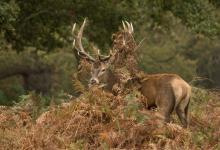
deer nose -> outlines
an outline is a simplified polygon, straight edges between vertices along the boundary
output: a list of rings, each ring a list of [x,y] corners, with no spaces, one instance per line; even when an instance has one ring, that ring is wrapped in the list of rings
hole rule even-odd
[[[90,81],[91,86],[92,85],[97,83],[99,82],[95,79],[93,77]]]

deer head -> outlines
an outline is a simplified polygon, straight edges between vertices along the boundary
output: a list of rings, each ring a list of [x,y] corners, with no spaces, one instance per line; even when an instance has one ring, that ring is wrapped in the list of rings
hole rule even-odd
[[[88,54],[83,47],[82,42],[82,37],[85,25],[86,25],[87,20],[85,18],[84,21],[79,30],[78,34],[76,36],[74,33],[76,25],[76,23],[73,25],[72,32],[74,40],[73,41],[73,47],[77,52],[79,57],[86,60],[92,65],[91,70],[91,77],[89,81],[89,86],[91,86],[97,84],[103,83],[102,81],[106,79],[107,74],[107,68],[109,68],[110,63],[110,59],[113,55],[112,51],[108,56],[101,55],[99,49],[98,52],[98,56],[99,57],[95,58]]]
[[[107,85],[108,85],[109,89],[110,89],[114,82],[114,75],[109,68],[110,65],[115,65],[113,64],[116,54],[119,53],[117,50],[113,53],[111,50],[108,56],[101,55],[99,49],[98,52],[98,57],[96,58],[93,57],[87,53],[83,47],[82,42],[82,37],[85,25],[87,20],[85,18],[84,21],[79,30],[78,34],[76,36],[74,33],[76,25],[76,24],[73,25],[72,32],[74,38],[73,42],[73,46],[74,48],[77,52],[79,57],[86,60],[91,64],[92,64],[91,71],[91,77],[89,81],[89,87],[97,84],[101,86],[101,87]],[[133,24],[126,21],[122,21],[123,31],[123,32],[132,36],[133,32]],[[122,36],[123,37],[119,36],[120,40],[121,38],[123,39],[118,41],[122,41],[123,46],[124,45],[128,44],[126,39],[124,35]]]

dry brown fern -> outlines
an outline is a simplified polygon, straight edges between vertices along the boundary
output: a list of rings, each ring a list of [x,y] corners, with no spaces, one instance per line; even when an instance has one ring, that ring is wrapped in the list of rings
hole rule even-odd
[[[74,76],[72,78],[73,86],[73,87],[76,93],[81,93],[85,92],[85,87],[82,83],[78,78],[76,73],[72,75]]]

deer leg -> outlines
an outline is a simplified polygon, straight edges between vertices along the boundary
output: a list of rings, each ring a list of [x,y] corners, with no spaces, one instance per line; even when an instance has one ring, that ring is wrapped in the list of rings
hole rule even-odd
[[[158,125],[162,126],[167,125],[165,124],[170,122],[170,114],[166,113],[162,110],[159,108],[158,107],[158,112],[156,112],[156,115],[155,113],[157,119],[155,120],[158,124]]]
[[[180,106],[179,104],[176,108],[176,112],[184,128],[187,128],[188,124],[187,122],[187,118],[185,112],[185,110],[180,107]]]
[[[181,102],[177,105],[176,109],[176,112],[184,128],[187,128],[188,126],[188,110],[190,98],[188,97],[185,98],[181,100],[183,101],[179,101]]]
[[[184,110],[185,115],[187,123],[187,127],[188,127],[189,121],[188,108],[189,110],[189,101],[188,103]]]
[[[162,117],[162,120],[163,118],[164,122],[169,123],[170,121],[170,117],[171,113],[170,112],[165,110],[161,110],[160,113]]]
[[[157,116],[165,122],[168,123],[170,122],[171,115],[172,111],[170,107],[168,106],[164,107],[166,106],[164,105],[159,104],[158,106],[157,104],[158,110],[159,111],[157,115]]]
[[[165,97],[165,98],[161,100],[161,99],[156,102],[157,108],[158,106],[159,113],[164,121],[167,123],[168,123],[170,122],[171,114],[174,108],[174,104],[171,102],[169,101],[172,100],[172,96],[171,98],[169,97]]]

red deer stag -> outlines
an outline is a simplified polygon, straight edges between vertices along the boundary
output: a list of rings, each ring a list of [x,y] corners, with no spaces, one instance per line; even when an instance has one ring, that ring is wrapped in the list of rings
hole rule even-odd
[[[179,76],[175,74],[154,74],[150,75],[146,74],[139,78],[134,80],[139,82],[140,86],[140,91],[146,98],[148,107],[157,106],[160,116],[165,122],[169,122],[171,113],[175,110],[182,124],[185,129],[188,125],[188,108],[190,100],[191,94],[191,89],[190,85]],[[78,52],[79,56],[87,60],[92,63],[91,76],[90,80],[89,85],[95,85],[93,84],[102,85],[106,85],[108,90],[111,90],[113,86],[116,82],[114,75],[109,67],[112,61],[110,61],[111,55],[107,56],[103,58],[99,57],[99,59],[95,59],[85,52],[82,45],[81,40],[86,20],[85,20],[81,27],[78,34],[75,38],[73,45]],[[73,28],[73,32],[75,28],[75,24]],[[127,24],[127,25],[129,29],[129,24]]]
[[[98,52],[98,57],[97,59],[88,54],[84,49],[82,43],[82,37],[85,25],[87,20],[85,19],[82,25],[79,30],[78,34],[76,36],[74,33],[76,25],[76,24],[73,25],[72,32],[74,40],[73,41],[73,47],[76,51],[79,57],[86,60],[90,63],[92,64],[91,73],[92,76],[89,82],[89,86],[92,86],[93,84],[100,83],[104,83],[106,80],[108,83],[109,84],[105,86],[105,88],[110,89],[113,85],[110,84],[115,82],[111,82],[111,80],[108,75],[112,73],[108,71],[110,70],[106,70],[106,68],[109,68],[110,61],[111,55],[112,57],[112,52],[107,56],[101,55],[99,51]],[[104,86],[104,85],[105,84],[101,85]],[[106,73],[107,72],[109,73]],[[113,74],[112,75],[113,77]]]

